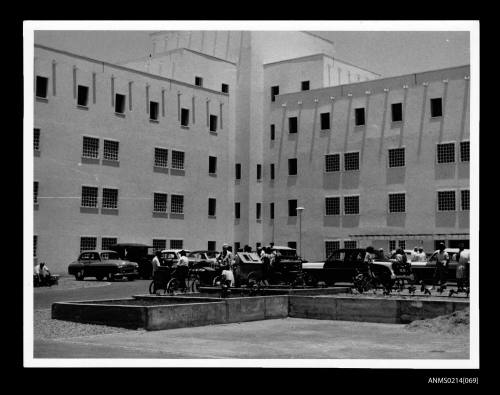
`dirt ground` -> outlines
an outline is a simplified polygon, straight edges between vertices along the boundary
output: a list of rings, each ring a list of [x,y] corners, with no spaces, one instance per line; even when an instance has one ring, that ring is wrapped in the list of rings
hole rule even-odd
[[[468,335],[470,326],[470,308],[465,308],[467,309],[457,311],[451,314],[437,317],[432,319],[418,320],[412,322],[404,327],[410,331],[426,331],[434,333],[458,335]]]

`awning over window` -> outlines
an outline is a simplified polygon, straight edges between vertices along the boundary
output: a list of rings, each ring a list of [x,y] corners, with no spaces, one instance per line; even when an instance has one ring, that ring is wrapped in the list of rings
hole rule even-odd
[[[416,234],[412,233],[406,234],[381,234],[374,233],[370,234],[350,234],[349,237],[356,240],[371,240],[375,239],[380,240],[410,240],[414,239],[423,240],[440,240],[444,239],[449,240],[469,240],[471,234],[467,233],[443,233],[421,234]]]

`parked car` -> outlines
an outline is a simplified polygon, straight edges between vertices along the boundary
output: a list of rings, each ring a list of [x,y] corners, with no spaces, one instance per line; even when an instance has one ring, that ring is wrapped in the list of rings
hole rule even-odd
[[[430,256],[427,261],[421,262],[411,262],[411,267],[415,277],[416,281],[432,282],[434,276],[436,265],[436,256],[439,251],[435,250]],[[450,258],[447,275],[447,279],[452,281],[456,281],[456,270],[458,263],[458,258],[457,260],[459,249],[457,248],[445,248],[445,252],[449,254]],[[464,249],[463,252],[468,258],[470,254],[469,249]]]
[[[102,251],[85,251],[80,254],[77,260],[69,264],[68,269],[68,274],[75,276],[76,280],[80,281],[87,277],[94,277],[100,281],[106,277],[108,281],[112,281],[116,279],[126,278],[131,281],[138,277],[138,263],[121,259],[117,251],[107,250]]]
[[[171,266],[175,263],[177,263],[180,257],[180,253],[181,249],[166,249],[161,251],[162,255],[161,266]],[[184,250],[186,253],[186,257],[191,251],[189,250]]]
[[[273,267],[273,271],[279,274],[275,277],[282,277],[281,280],[287,283],[294,283],[302,271],[302,267],[303,263],[308,261],[302,259],[297,253],[296,249],[291,248],[287,246],[273,246],[272,249],[276,256],[275,261]]]
[[[220,254],[216,251],[204,250],[197,250],[191,252],[187,254],[187,257],[191,266],[201,266],[199,267],[208,266],[212,266],[217,264],[217,256]]]
[[[139,277],[146,279],[151,278],[152,274],[152,260],[154,256],[153,246],[144,244],[134,243],[119,243],[109,247],[110,250],[116,251],[119,255],[121,259],[130,261],[138,263],[138,269]]]

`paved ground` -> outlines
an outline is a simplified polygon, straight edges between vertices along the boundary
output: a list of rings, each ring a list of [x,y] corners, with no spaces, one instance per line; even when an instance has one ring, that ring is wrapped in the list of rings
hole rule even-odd
[[[272,359],[428,359],[469,359],[468,335],[436,335],[424,331],[410,332],[402,325],[287,318],[283,319],[200,327],[147,332],[142,330],[100,335],[46,340],[35,340],[35,358],[191,358],[195,359],[212,358]]]

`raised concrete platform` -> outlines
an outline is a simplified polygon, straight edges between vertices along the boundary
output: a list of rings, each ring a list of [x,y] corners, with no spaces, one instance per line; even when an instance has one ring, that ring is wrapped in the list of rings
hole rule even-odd
[[[351,287],[333,287],[315,288],[311,287],[299,288],[293,288],[282,286],[274,286],[267,288],[263,288],[257,291],[257,296],[278,295],[303,295],[307,296],[312,295],[322,295],[345,294],[351,293]],[[251,288],[235,287],[237,288],[231,288],[231,295],[248,296],[255,291]],[[221,287],[199,287],[199,291],[201,294],[212,295],[221,295]]]

